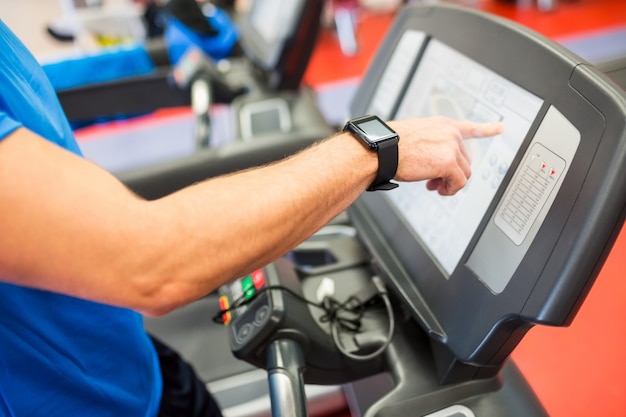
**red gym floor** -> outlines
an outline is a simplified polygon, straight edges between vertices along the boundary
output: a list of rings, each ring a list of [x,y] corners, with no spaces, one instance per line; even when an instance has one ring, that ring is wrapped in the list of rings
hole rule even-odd
[[[514,352],[513,358],[525,375],[552,417],[574,417],[583,416],[622,417],[626,415],[626,299],[626,232],[622,232],[594,286],[572,325],[566,328],[537,327],[531,330]],[[556,40],[566,37],[592,35],[598,32],[626,26],[626,0],[558,0],[557,8],[550,12],[541,12],[532,6],[520,6],[509,0],[467,0],[463,3],[516,21]],[[315,86],[323,83],[362,75],[393,19],[393,15],[374,15],[362,14],[356,34],[360,48],[356,56],[348,57],[342,55],[333,31],[323,31],[306,76],[307,82]]]

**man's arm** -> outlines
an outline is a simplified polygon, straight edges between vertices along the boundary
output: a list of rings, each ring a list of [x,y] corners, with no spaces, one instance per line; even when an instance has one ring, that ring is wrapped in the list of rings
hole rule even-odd
[[[141,200],[109,173],[24,129],[19,129],[0,142],[0,275],[5,281],[133,309],[149,315],[163,314],[207,294],[223,284],[271,262],[304,240],[351,204],[367,187],[374,178],[377,168],[376,156],[348,134],[339,134],[278,163],[204,181],[155,201]],[[463,138],[498,134],[502,126],[434,119],[389,123],[400,135],[400,158],[396,179],[403,181],[429,180],[428,187],[451,195],[464,185],[469,175],[469,162],[462,142]]]

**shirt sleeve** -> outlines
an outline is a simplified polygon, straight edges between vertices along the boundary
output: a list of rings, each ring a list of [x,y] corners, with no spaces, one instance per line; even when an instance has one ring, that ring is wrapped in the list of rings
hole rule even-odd
[[[5,112],[0,109],[0,140],[4,139],[7,136],[22,126],[22,124],[12,118]]]

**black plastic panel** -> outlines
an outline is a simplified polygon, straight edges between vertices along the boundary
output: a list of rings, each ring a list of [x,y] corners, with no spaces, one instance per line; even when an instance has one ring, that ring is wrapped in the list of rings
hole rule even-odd
[[[452,6],[418,6],[405,7],[383,42],[356,95],[351,108],[352,117],[367,113],[396,46],[406,31],[419,31],[425,34],[426,50],[431,39],[436,39],[543,100],[543,105],[460,261],[449,276],[444,274],[419,236],[396,212],[385,193],[366,193],[351,210],[351,215],[387,280],[440,348],[451,353],[449,367],[455,360],[475,366],[499,367],[529,328],[536,323],[561,326],[569,324],[593,282],[623,222],[626,197],[623,192],[626,186],[626,96],[622,90],[599,70],[557,44],[510,21],[473,10]],[[537,221],[538,228],[533,235],[502,291],[492,291],[468,266],[468,261],[495,216],[497,206],[543,122],[553,117],[555,108],[579,134],[580,138],[561,185],[556,189],[553,201],[547,203],[545,217]],[[489,249],[495,262],[509,262],[498,246]],[[414,68],[419,68],[421,52]]]

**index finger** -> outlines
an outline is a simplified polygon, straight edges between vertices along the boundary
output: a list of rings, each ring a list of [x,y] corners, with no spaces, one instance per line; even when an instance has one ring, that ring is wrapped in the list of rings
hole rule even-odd
[[[458,129],[464,139],[471,138],[476,138],[494,136],[501,133],[504,129],[504,124],[500,122],[490,122],[480,123],[467,120],[452,120],[452,124]]]

